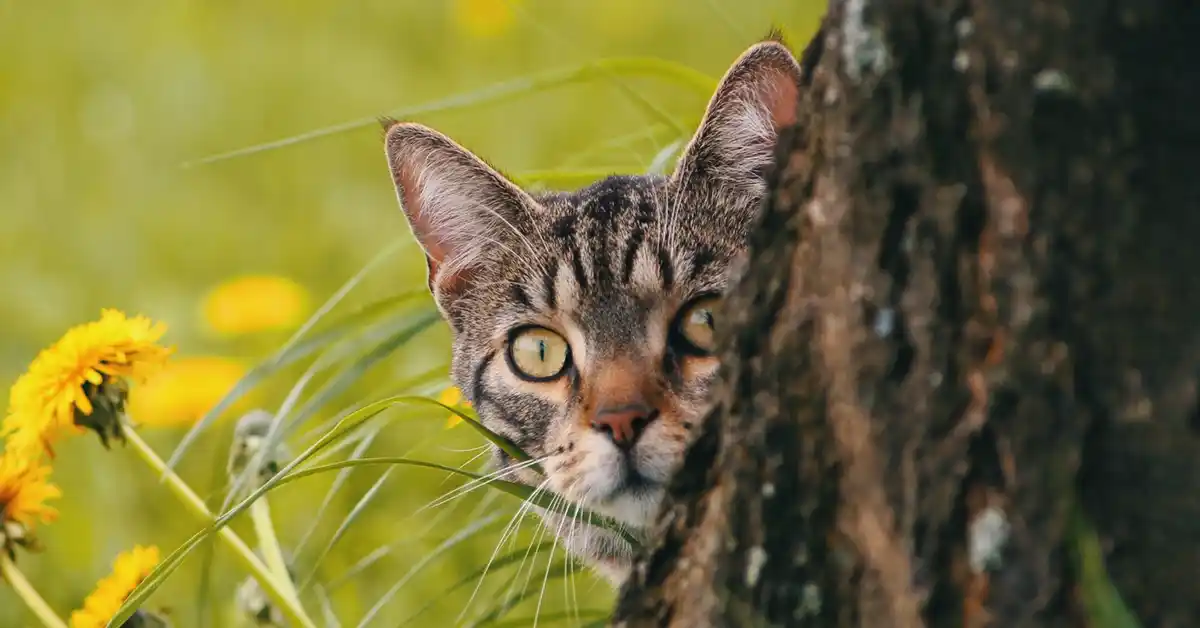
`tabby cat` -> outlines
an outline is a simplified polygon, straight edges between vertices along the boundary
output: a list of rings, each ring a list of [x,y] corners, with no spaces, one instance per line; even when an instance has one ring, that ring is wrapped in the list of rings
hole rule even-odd
[[[437,131],[412,123],[387,122],[386,154],[400,204],[427,258],[429,286],[454,335],[452,377],[488,428],[509,438],[542,465],[544,476],[495,450],[504,477],[547,490],[620,521],[640,535],[653,523],[666,485],[696,430],[718,362],[714,355],[714,308],[727,288],[766,188],[765,179],[779,129],[795,122],[800,80],[800,66],[784,44],[768,40],[747,50],[724,76],[697,131],[670,176],[611,176],[579,191],[528,194],[472,153]],[[542,511],[543,521],[570,551],[584,559],[617,586],[627,577],[633,558],[629,544],[611,533]]]

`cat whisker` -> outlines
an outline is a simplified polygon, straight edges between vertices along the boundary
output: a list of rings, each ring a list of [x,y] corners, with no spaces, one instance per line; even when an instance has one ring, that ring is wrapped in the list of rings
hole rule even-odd
[[[489,570],[496,559],[500,549],[508,538],[510,534],[514,534],[525,514],[532,505],[534,499],[547,487],[550,481],[548,478],[535,488],[529,500],[522,503],[502,533],[471,595],[456,619],[456,623],[460,623],[475,599]]]
[[[569,588],[564,585],[564,597],[566,606],[572,615],[574,624],[579,625],[579,601],[575,578],[575,566],[574,561],[569,555],[564,567],[565,575],[569,583]],[[569,548],[575,541],[582,512],[581,502],[575,502],[575,507],[571,519],[571,523],[564,545]],[[585,500],[590,491],[583,496]]]
[[[532,544],[529,545],[518,569],[518,575],[524,571],[525,564],[529,559],[533,548],[541,544],[543,538],[549,526],[544,524],[540,526]],[[528,591],[530,582],[536,565],[536,556],[529,567],[528,575],[527,574],[519,592],[514,591],[512,586],[506,594],[506,605],[517,595],[522,594]],[[554,512],[562,498],[556,492],[549,505],[549,511]],[[553,546],[552,550],[547,557],[548,562],[553,560]]]
[[[464,467],[488,452],[490,448],[490,444],[484,444],[479,446],[462,449],[443,447],[442,450],[453,453],[462,453],[481,452],[464,462],[461,466]]]
[[[426,510],[438,507],[465,495],[470,492],[522,469],[534,466],[546,460],[549,456],[533,459],[506,467],[497,471],[472,480],[429,503],[417,510],[414,514],[418,514]]]
[[[534,616],[533,628],[536,628],[546,589],[549,579],[554,554],[558,547],[559,540],[562,538],[562,530],[563,526],[568,520],[568,516],[562,516],[555,532],[555,538],[550,552],[547,559],[546,568]],[[566,500],[560,497],[556,502],[561,503]]]
[[[479,447],[456,451],[456,453],[464,453],[474,451],[478,451],[480,452],[462,463],[459,467],[461,469],[466,469],[474,462],[488,453],[489,446],[485,444]],[[455,475],[448,475],[443,478],[438,486],[442,486],[454,479]]]

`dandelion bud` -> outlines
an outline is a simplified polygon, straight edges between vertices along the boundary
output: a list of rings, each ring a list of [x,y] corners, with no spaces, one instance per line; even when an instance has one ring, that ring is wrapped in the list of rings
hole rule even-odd
[[[128,619],[122,624],[121,628],[171,628],[172,625],[166,618],[143,609],[139,609]]]
[[[271,627],[285,627],[285,619],[282,613],[268,598],[257,581],[251,577],[242,582],[236,593],[235,603],[239,611],[258,626]]]
[[[123,443],[124,437],[120,424],[121,419],[124,414],[129,388],[125,380],[121,378],[104,377],[99,386],[88,382],[83,384],[84,394],[92,404],[91,414],[86,414],[77,408],[74,415],[74,424],[94,431],[99,437],[103,446],[108,450],[110,438]]]
[[[277,473],[282,463],[289,455],[283,443],[277,443],[273,450],[268,452],[261,451],[266,446],[269,429],[274,417],[271,413],[261,410],[254,410],[240,417],[235,427],[233,440],[227,464],[227,471],[231,480],[236,478],[259,456],[258,481],[264,482]]]

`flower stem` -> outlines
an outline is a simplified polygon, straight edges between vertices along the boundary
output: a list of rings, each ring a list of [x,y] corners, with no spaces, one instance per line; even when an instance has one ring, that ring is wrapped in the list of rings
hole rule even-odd
[[[276,535],[267,499],[265,495],[250,505],[250,514],[259,543],[259,547],[267,565],[276,578],[287,585],[288,593],[295,596],[296,592],[280,545]]]
[[[293,624],[307,628],[315,628],[313,621],[309,618],[295,594],[290,582],[286,585],[282,585],[248,545],[230,527],[222,527],[218,532],[219,538],[233,551],[234,555],[259,583],[265,592]],[[204,502],[183,480],[167,467],[165,463],[128,423],[122,421],[122,433],[127,442],[131,444],[140,458],[163,478],[171,492],[204,524],[210,524],[216,519]]]
[[[5,550],[0,549],[0,575],[12,588],[15,593],[20,597],[46,628],[67,628],[66,624],[50,607],[26,578]]]

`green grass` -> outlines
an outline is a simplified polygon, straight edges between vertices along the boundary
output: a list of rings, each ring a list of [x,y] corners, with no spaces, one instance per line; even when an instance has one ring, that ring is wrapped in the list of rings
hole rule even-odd
[[[737,54],[775,23],[801,38],[814,30],[822,4],[771,0],[742,3],[673,1],[519,2],[510,28],[492,37],[473,37],[457,24],[448,1],[239,3],[143,0],[116,5],[62,1],[0,4],[0,146],[0,204],[6,224],[0,231],[0,279],[8,297],[0,302],[0,377],[9,382],[63,330],[111,306],[166,321],[181,355],[231,355],[260,363],[235,391],[284,416],[272,435],[305,452],[344,420],[356,425],[268,490],[275,533],[310,593],[301,596],[316,623],[394,625],[528,625],[582,625],[601,617],[612,600],[606,585],[567,561],[530,514],[511,526],[526,488],[502,484],[517,496],[483,488],[437,502],[482,468],[475,456],[485,439],[471,420],[445,431],[446,408],[427,405],[373,406],[383,399],[434,394],[447,384],[448,334],[424,292],[424,264],[405,226],[386,172],[375,116],[389,114],[436,125],[530,187],[576,187],[614,172],[664,171],[698,120],[710,89]],[[245,576],[222,545],[217,546],[130,451],[103,452],[91,439],[74,439],[59,446],[54,478],[64,491],[59,522],[40,530],[45,552],[20,555],[20,566],[63,616],[79,605],[119,552],[139,543],[160,545],[165,558],[146,608],[167,609],[177,626],[238,626],[233,590]],[[210,285],[252,272],[290,276],[328,305],[301,335],[226,339],[206,331],[198,304]],[[249,507],[238,481],[223,477],[232,426],[215,411],[191,433],[180,429],[143,430],[145,436],[216,512]],[[0,626],[33,622],[6,587],[0,587]],[[250,517],[226,515],[219,520],[253,544]]]

